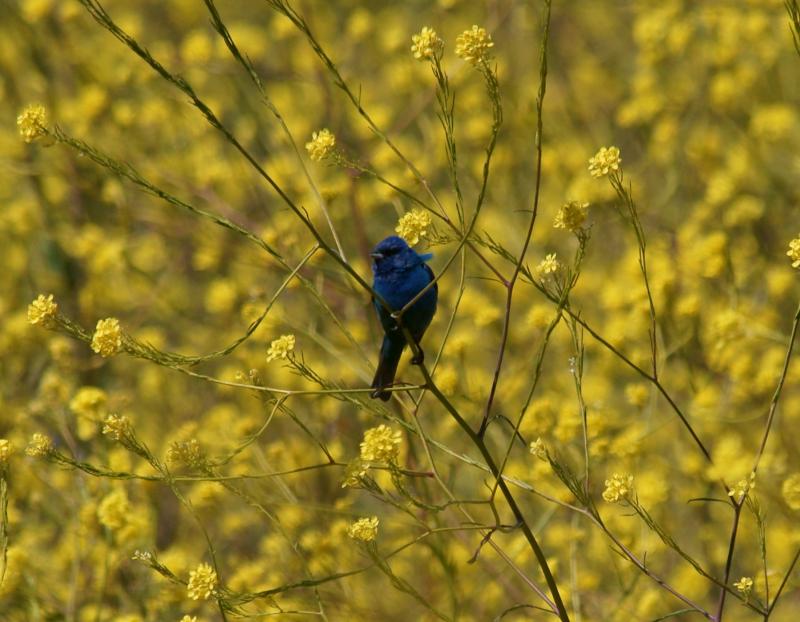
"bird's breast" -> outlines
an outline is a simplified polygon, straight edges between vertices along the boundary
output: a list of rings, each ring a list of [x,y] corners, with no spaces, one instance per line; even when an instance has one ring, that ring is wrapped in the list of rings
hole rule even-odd
[[[420,265],[408,270],[385,275],[376,275],[375,279],[374,288],[394,310],[399,310],[406,305],[430,283],[430,274]]]

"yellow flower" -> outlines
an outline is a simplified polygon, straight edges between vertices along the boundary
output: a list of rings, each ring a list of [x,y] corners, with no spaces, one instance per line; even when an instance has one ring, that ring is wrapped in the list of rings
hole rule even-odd
[[[8,463],[13,452],[13,447],[10,441],[6,439],[0,439],[0,470],[2,470]]]
[[[365,542],[373,541],[377,535],[379,520],[376,516],[369,518],[362,518],[357,521],[348,527],[347,534],[350,538]]]
[[[419,243],[421,237],[427,237],[427,229],[431,224],[432,220],[430,214],[426,211],[419,209],[415,209],[406,213],[401,217],[395,230],[409,245],[413,246]]]
[[[561,266],[556,257],[555,252],[550,254],[546,255],[545,259],[541,261],[535,269],[536,275],[541,278],[558,271]]]
[[[193,600],[205,600],[214,594],[217,584],[217,576],[215,570],[208,564],[202,563],[194,570],[190,571],[190,575],[187,588],[189,597]]]
[[[40,294],[34,301],[29,304],[27,312],[28,322],[33,325],[40,325],[44,327],[51,327],[55,324],[54,320],[57,314],[58,306],[56,302],[54,302],[52,293],[47,296]]]
[[[786,103],[759,106],[753,113],[750,124],[751,134],[760,140],[771,141],[781,140],[789,134],[797,124],[797,115],[793,106]]]
[[[610,503],[617,503],[629,498],[633,490],[633,475],[621,475],[614,473],[611,479],[605,480],[605,489],[602,494],[604,500]]]
[[[561,206],[554,221],[554,227],[557,228],[567,229],[572,232],[578,231],[586,219],[589,203],[585,202],[570,201]]]
[[[277,359],[287,359],[290,353],[294,350],[295,344],[295,336],[291,334],[281,336],[277,339],[272,341],[268,350],[267,357],[267,362]]]
[[[51,439],[45,435],[38,433],[34,433],[25,451],[26,455],[33,457],[45,457],[53,451],[53,447]]]
[[[487,62],[490,58],[489,50],[494,46],[491,37],[484,28],[473,25],[472,28],[461,33],[457,38],[455,51],[457,55],[474,66]]]
[[[77,427],[76,432],[78,436],[81,440],[86,440],[94,436],[97,431],[97,425],[107,413],[106,405],[107,403],[107,395],[102,389],[90,386],[84,386],[79,389],[69,404],[70,409],[76,416]]]
[[[530,453],[539,459],[545,461],[547,460],[547,449],[544,443],[541,438],[537,438],[536,441],[530,443]]]
[[[183,464],[190,467],[201,467],[206,464],[205,453],[202,447],[196,439],[191,439],[187,441],[174,441],[167,450],[166,459],[168,462],[176,464]]]
[[[753,582],[752,578],[748,577],[742,577],[738,582],[734,582],[733,586],[740,592],[746,596],[751,592],[753,586]]]
[[[104,357],[109,357],[115,355],[122,349],[122,333],[119,322],[116,318],[107,318],[98,321],[96,327],[92,340],[91,345],[92,350]]]
[[[97,510],[98,520],[102,525],[111,530],[119,530],[126,526],[128,522],[128,518],[131,509],[128,497],[123,489],[117,489],[108,494],[100,503]]]
[[[605,176],[614,171],[618,171],[622,160],[620,156],[620,151],[616,146],[607,147],[602,147],[589,161],[589,171],[592,176],[598,178]]]
[[[46,111],[43,105],[38,104],[34,105],[30,105],[24,109],[22,113],[17,118],[17,123],[20,134],[25,142],[29,143],[46,134]]]
[[[195,616],[190,616],[186,614],[181,618],[180,622],[198,622],[198,618]]]
[[[755,489],[755,472],[751,472],[749,478],[740,480],[732,488],[728,493],[729,496],[740,502],[746,497],[750,490]]]
[[[69,404],[70,409],[79,416],[97,419],[105,409],[107,401],[107,396],[106,392],[99,388],[91,386],[83,386],[77,392]]]
[[[327,129],[321,129],[320,131],[312,133],[312,140],[305,145],[307,151],[311,160],[319,162],[323,160],[333,153],[335,146],[335,136]]]
[[[387,426],[383,424],[377,427],[367,430],[364,435],[363,441],[360,445],[361,451],[361,460],[365,462],[371,462],[389,464],[395,464],[398,458],[399,448],[401,441],[401,432],[392,430]]]
[[[110,414],[105,418],[102,430],[103,434],[108,436],[117,441],[122,440],[132,434],[132,427],[129,419],[125,416],[118,416],[114,414]]]
[[[353,487],[357,487],[360,483],[360,479],[366,475],[369,466],[360,458],[356,458],[348,463],[345,469],[344,477],[341,486],[342,488]]]
[[[790,241],[789,245],[789,249],[786,254],[792,259],[792,268],[800,268],[800,234],[798,237]]]
[[[800,473],[794,473],[785,479],[782,485],[782,493],[785,503],[793,510],[800,510]]]
[[[444,42],[432,28],[427,27],[423,27],[420,33],[412,36],[412,43],[411,50],[415,58],[421,61],[432,59],[442,51]]]

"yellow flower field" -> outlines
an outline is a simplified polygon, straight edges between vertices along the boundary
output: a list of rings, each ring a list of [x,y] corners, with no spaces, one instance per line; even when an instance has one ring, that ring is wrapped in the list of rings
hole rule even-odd
[[[0,621],[105,622],[249,620],[405,621],[409,620],[792,621],[800,617],[800,370],[795,350],[800,309],[800,5],[797,0],[413,1],[322,0],[8,0],[0,3],[0,258]],[[371,384],[383,332],[372,304],[371,250],[389,235],[399,235],[430,261],[438,286],[438,310],[423,339],[402,360],[388,401],[373,400]]]

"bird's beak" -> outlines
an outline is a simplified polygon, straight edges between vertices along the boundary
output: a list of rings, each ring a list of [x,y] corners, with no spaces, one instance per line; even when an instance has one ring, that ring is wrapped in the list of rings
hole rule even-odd
[[[377,259],[381,259],[383,258],[383,254],[381,253],[376,253],[370,253],[370,257],[377,260]]]

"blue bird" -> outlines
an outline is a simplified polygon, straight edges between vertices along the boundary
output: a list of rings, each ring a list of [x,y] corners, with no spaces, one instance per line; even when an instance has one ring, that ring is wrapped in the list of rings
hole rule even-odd
[[[418,254],[399,236],[390,236],[379,243],[372,252],[373,290],[383,298],[393,311],[401,310],[435,278],[432,270],[426,263],[433,254]],[[403,350],[407,344],[405,336],[390,312],[378,300],[373,298],[373,303],[384,331],[384,335],[375,376],[371,386],[374,390],[371,396],[387,402],[392,394],[384,389],[393,384],[396,372]],[[410,333],[418,346],[435,313],[438,296],[438,284],[434,284],[418,301],[403,314],[400,322]],[[411,360],[413,364],[422,364],[423,356],[420,349],[420,355]]]

